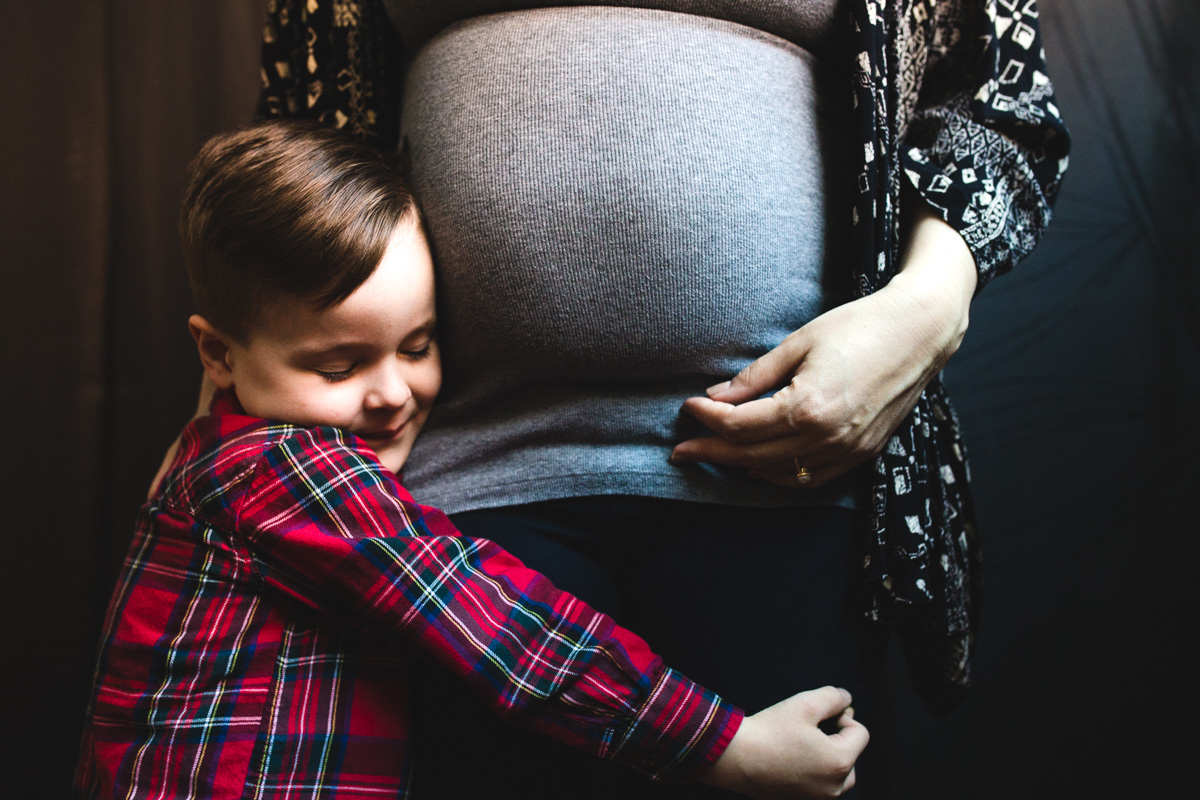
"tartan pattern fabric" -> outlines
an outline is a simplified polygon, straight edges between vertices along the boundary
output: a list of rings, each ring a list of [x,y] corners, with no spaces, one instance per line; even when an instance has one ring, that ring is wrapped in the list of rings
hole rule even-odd
[[[154,498],[144,507],[106,621],[76,783],[76,797],[267,798],[408,797],[411,778],[408,663],[418,653],[457,673],[503,717],[593,754],[627,764],[657,779],[684,780],[722,753],[740,723],[741,712],[663,665],[642,640],[550,583],[489,541],[461,537],[441,511],[417,505],[365,444],[338,429],[280,425],[241,415],[231,396],[218,396],[212,415],[193,422],[183,434],[180,454]]]

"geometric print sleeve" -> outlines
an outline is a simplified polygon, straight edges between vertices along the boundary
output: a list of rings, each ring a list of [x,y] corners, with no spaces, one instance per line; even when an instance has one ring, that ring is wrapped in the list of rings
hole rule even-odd
[[[491,542],[461,536],[441,512],[406,501],[392,474],[348,443],[336,428],[302,429],[267,450],[237,508],[238,529],[262,579],[296,599],[369,634],[418,651],[457,674],[502,717],[600,757],[626,764],[657,779],[687,777],[722,753],[740,723],[741,712],[665,666],[643,640],[564,592]]]
[[[980,287],[1030,253],[1045,227],[1067,163],[1069,136],[1053,100],[1052,86],[1046,74],[1035,0],[853,0],[853,98],[861,149],[853,214],[854,278],[859,296],[885,287],[901,266],[901,204],[919,195],[962,235],[974,258]],[[897,631],[915,689],[932,710],[943,712],[959,704],[969,690],[971,655],[979,619],[981,559],[964,444],[958,422],[939,377],[932,380],[873,464],[868,499],[869,525],[864,567],[869,619],[891,624]]]
[[[898,20],[904,52],[898,52],[897,90],[899,99],[900,155],[905,178],[962,236],[975,257],[981,287],[1030,253],[1049,221],[1053,202],[1068,163],[1069,135],[1053,99],[1053,88],[1047,73],[1035,0],[956,0],[952,2],[912,2]]]

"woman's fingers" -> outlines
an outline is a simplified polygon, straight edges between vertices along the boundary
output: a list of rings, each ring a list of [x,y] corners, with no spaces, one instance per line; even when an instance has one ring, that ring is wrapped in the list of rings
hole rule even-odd
[[[672,464],[692,463],[700,461],[767,472],[786,471],[786,467],[792,467],[796,452],[805,454],[800,464],[812,468],[825,463],[831,459],[825,454],[829,449],[806,437],[794,436],[775,438],[749,443],[731,442],[719,436],[707,436],[688,440],[680,443],[674,448],[671,458]]]
[[[688,398],[682,407],[714,434],[679,443],[671,456],[674,463],[701,461],[744,468],[764,480],[783,486],[819,486],[878,454],[944,360],[955,331],[961,331],[960,313],[944,325],[942,316],[920,306],[920,294],[904,281],[830,310],[803,326],[728,382],[709,388],[708,396]]]
[[[762,397],[737,405],[715,401],[705,397],[690,397],[683,403],[683,410],[721,437],[733,442],[755,442],[795,433],[789,419],[788,399],[782,391],[768,397]]]
[[[849,462],[843,462],[816,467],[807,467],[801,461],[800,466],[789,471],[769,471],[747,470],[747,476],[751,478],[764,481],[787,488],[801,487],[806,488],[817,488],[852,470],[857,464]]]
[[[784,385],[794,376],[806,350],[807,337],[802,328],[788,336],[777,346],[747,366],[731,380],[707,388],[706,393],[709,399],[729,404],[741,404],[759,397]]]
[[[745,468],[748,476],[786,487],[818,487],[851,470],[861,461],[855,457],[848,457],[834,445],[816,443],[804,437],[789,437],[748,444],[734,443],[715,436],[698,438],[679,443],[670,458],[675,465],[702,462]],[[805,453],[801,457],[794,453]]]
[[[816,486],[846,472],[873,454],[874,439],[869,426],[858,423],[857,414],[803,397],[796,384],[791,384],[770,397],[753,400],[736,406],[706,398],[688,398],[683,408],[714,434],[681,442],[674,448],[671,459],[676,464],[701,461],[745,468],[779,485],[795,486],[801,466],[808,474],[798,483]]]

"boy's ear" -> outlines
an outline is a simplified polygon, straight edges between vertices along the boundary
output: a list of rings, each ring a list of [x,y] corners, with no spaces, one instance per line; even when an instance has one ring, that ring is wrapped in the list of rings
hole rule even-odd
[[[233,376],[230,364],[230,339],[201,315],[195,314],[188,318],[188,327],[196,343],[201,361],[210,379],[221,389],[230,389],[233,385]]]

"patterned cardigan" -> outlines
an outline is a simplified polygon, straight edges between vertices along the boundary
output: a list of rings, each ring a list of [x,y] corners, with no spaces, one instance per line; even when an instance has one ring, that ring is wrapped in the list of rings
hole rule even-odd
[[[1066,166],[1070,138],[1053,100],[1053,89],[1046,72],[1035,0],[852,0],[851,6],[853,98],[861,149],[853,214],[856,292],[864,296],[884,286],[900,267],[900,195],[916,192],[961,234],[975,257],[980,287],[1030,253],[1046,225]],[[934,379],[876,460],[872,474],[867,554],[864,563],[868,618],[896,625],[916,689],[934,711],[947,711],[963,700],[970,682],[969,660],[980,605],[980,560],[963,442],[941,381]],[[397,143],[403,63],[400,44],[380,0],[270,0],[263,42],[261,116],[302,115],[327,121],[387,148]]]

